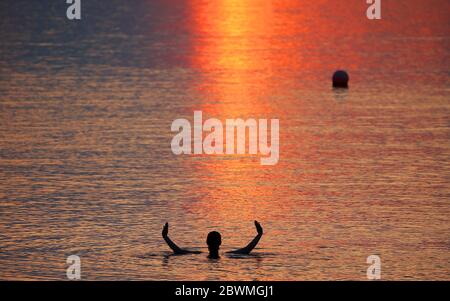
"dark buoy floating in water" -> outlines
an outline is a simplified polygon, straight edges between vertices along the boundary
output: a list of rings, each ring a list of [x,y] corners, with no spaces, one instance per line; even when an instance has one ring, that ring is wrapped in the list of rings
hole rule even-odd
[[[347,72],[342,70],[337,70],[333,75],[332,82],[333,80],[333,87],[338,88],[348,88],[348,86],[349,76]]]

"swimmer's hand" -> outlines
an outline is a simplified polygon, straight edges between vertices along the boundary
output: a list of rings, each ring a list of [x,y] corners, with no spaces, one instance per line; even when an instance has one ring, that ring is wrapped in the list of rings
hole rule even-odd
[[[255,224],[256,230],[257,228],[257,233],[260,235],[264,234],[263,233],[263,229],[259,222],[255,220],[254,222]]]
[[[167,221],[163,228],[162,233],[163,238],[167,237],[168,235],[168,233],[169,225]]]
[[[249,254],[256,246],[261,238],[263,234],[263,229],[259,222],[255,220],[254,223],[258,234],[256,236],[246,247],[236,250],[228,252],[228,253],[239,254]]]
[[[168,225],[167,221],[163,228],[162,232],[162,236],[167,244],[172,250],[174,253],[175,254],[197,254],[201,252],[196,251],[192,251],[180,248],[169,238],[168,233],[169,227],[169,223]]]

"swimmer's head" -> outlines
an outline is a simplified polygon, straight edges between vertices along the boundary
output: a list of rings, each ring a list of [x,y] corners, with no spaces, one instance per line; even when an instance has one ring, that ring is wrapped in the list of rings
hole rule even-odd
[[[221,235],[220,233],[216,231],[213,231],[208,234],[206,242],[208,246],[209,252],[210,250],[210,255],[217,255],[219,248],[221,244]]]

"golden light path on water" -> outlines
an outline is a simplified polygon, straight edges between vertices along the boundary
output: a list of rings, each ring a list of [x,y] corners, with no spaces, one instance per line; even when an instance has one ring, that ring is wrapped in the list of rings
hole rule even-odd
[[[273,85],[272,66],[273,62],[270,58],[271,5],[267,2],[257,6],[243,4],[239,1],[220,1],[214,5],[207,5],[194,7],[193,23],[194,31],[205,36],[202,42],[194,45],[193,68],[199,68],[207,76],[204,82],[198,83],[197,88],[202,103],[198,109],[205,115],[222,120],[240,118],[269,119],[274,118],[269,99]],[[205,190],[205,196],[198,204],[202,211],[209,212],[208,216],[218,221],[237,220],[250,220],[262,217],[256,206],[268,208],[272,206],[269,201],[254,202],[255,197],[263,195],[267,197],[273,195],[273,187],[257,184],[265,180],[255,176],[255,165],[260,159],[255,155],[255,160],[237,159],[243,155],[222,156],[221,160],[209,160],[201,165],[202,182],[193,188]],[[209,185],[210,179],[214,179],[213,184]],[[256,170],[262,171],[257,165]]]

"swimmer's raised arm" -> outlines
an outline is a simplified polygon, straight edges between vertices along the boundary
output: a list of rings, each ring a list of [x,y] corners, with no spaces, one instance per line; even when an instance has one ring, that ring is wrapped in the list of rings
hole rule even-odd
[[[166,223],[163,228],[162,232],[162,236],[167,244],[173,251],[176,254],[181,254],[200,253],[196,251],[191,251],[183,249],[179,247],[170,239],[168,235],[169,225],[170,224]]]
[[[228,252],[228,253],[239,254],[248,254],[255,248],[263,234],[263,230],[261,225],[260,224],[260,223],[255,220],[255,226],[258,234],[255,237],[246,247],[236,250]]]

